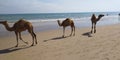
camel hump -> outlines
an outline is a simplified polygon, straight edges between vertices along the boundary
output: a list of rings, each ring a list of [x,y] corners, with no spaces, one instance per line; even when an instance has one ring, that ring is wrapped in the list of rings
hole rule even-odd
[[[74,21],[70,18],[66,18],[65,21],[72,22],[70,21]]]
[[[17,22],[23,22],[21,23],[29,22],[24,19],[21,19]]]
[[[28,21],[24,19],[21,19],[17,22],[16,23],[22,24],[31,23],[29,22]]]
[[[23,28],[24,27],[32,26],[33,25],[29,22],[23,19],[21,19],[15,23],[14,26],[15,27]]]
[[[68,26],[72,24],[74,24],[73,20],[69,18],[66,18],[62,23],[62,25]]]
[[[95,14],[93,14],[91,18],[91,20],[92,20],[96,19]]]
[[[70,18],[66,18],[66,20],[72,20]]]

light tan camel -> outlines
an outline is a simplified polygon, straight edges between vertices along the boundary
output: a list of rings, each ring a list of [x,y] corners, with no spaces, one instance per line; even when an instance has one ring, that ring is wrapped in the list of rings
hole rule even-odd
[[[71,32],[70,37],[72,34],[74,30],[74,32],[73,37],[75,34],[75,26],[73,20],[69,19],[71,18],[66,18],[61,24],[59,20],[57,21],[59,26],[63,26],[63,37],[66,37],[64,36],[65,32],[65,28],[68,26],[71,26]]]
[[[91,30],[91,34],[93,30],[94,27],[94,33],[96,33],[96,23],[105,15],[101,14],[99,15],[97,19],[94,13],[91,18],[92,25]]]
[[[33,40],[32,43],[31,47],[32,46],[34,45],[34,40],[37,45],[37,43],[36,34],[34,33],[32,24],[30,22],[23,20],[25,19],[20,19],[20,20],[16,22],[13,26],[14,27],[9,27],[8,22],[6,21],[0,21],[0,24],[3,24],[8,31],[14,31],[16,35],[17,45],[14,47],[18,47],[18,38],[24,42],[21,36],[21,32],[27,30],[28,30],[28,31],[31,35]],[[25,43],[27,43],[26,41]]]

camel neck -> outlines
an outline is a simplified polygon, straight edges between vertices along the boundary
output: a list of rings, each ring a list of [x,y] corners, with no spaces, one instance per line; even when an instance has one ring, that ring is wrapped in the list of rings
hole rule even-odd
[[[102,18],[100,17],[98,17],[97,20],[98,21]]]
[[[59,22],[61,21],[58,21],[58,25],[61,26],[63,25]]]
[[[7,30],[10,31],[14,31],[13,27],[11,27],[7,24],[4,25]]]

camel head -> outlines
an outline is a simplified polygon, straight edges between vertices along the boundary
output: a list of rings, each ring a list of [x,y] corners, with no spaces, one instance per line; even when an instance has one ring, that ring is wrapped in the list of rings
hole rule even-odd
[[[0,24],[6,25],[7,23],[7,21],[0,21]]]
[[[105,15],[101,14],[98,16],[100,18],[104,16]]]
[[[60,20],[57,20],[59,26],[61,26]]]

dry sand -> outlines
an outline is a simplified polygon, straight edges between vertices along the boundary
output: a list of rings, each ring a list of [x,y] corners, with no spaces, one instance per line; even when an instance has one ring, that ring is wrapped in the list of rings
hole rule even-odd
[[[62,28],[58,29],[60,30],[56,30],[41,32],[37,33],[38,44],[34,46],[30,47],[31,43],[32,40],[30,35],[23,35],[23,38],[24,40],[29,42],[29,45],[24,44],[22,41],[19,41],[19,47],[15,48],[16,42],[15,36],[12,37],[0,38],[0,60],[120,60],[120,24],[114,24],[116,25],[102,26],[97,26],[97,33],[95,34],[88,34],[88,33],[90,30],[90,28],[88,28],[76,29],[76,35],[71,37],[61,38],[62,34]],[[70,30],[67,30],[66,35],[67,37],[70,33]]]

